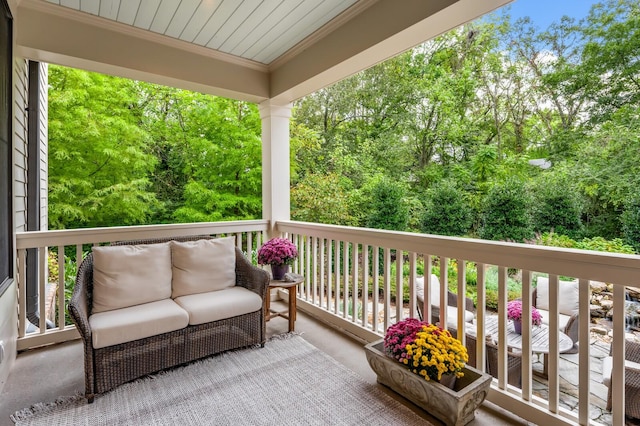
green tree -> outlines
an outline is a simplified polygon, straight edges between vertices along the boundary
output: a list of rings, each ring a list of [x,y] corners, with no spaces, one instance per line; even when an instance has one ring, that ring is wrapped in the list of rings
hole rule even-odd
[[[409,217],[409,211],[404,199],[406,194],[405,190],[401,184],[394,182],[387,178],[383,177],[374,179],[370,194],[370,202],[366,222],[366,226],[370,228],[402,231],[406,230]]]
[[[293,220],[309,222],[351,226],[356,225],[355,220],[350,211],[351,203],[349,192],[350,182],[335,174],[324,175],[314,174],[309,174],[291,189],[291,215]]]
[[[465,193],[457,188],[451,181],[443,180],[427,192],[427,197],[424,203],[425,207],[425,211],[422,224],[422,231],[426,233],[453,236],[464,236],[471,229],[473,212],[470,206]]]
[[[254,219],[261,216],[261,151],[259,114],[255,105],[183,90],[145,83],[137,83],[138,102],[144,113],[141,117],[141,125],[153,137],[149,147],[158,160],[153,173],[154,190],[166,207],[154,216],[153,221],[162,223]]]
[[[634,247],[636,252],[640,252],[640,195],[636,191],[626,201],[622,215],[621,214],[622,227],[626,243]]]
[[[149,175],[155,164],[154,157],[147,152],[148,134],[137,124],[141,113],[137,108],[133,81],[78,70],[51,65],[49,69],[49,228],[56,229],[143,224],[147,223],[153,211],[160,206],[155,195],[150,189]]]
[[[495,240],[509,240],[520,242],[532,238],[533,234],[529,209],[531,205],[531,198],[526,189],[524,182],[515,178],[510,178],[505,181],[495,185],[490,189],[483,202],[482,221],[479,236],[484,239]]]
[[[551,231],[575,239],[580,237],[583,227],[581,218],[582,214],[582,205],[577,188],[570,181],[568,175],[550,174],[546,176],[547,172],[543,172],[541,177],[536,180],[532,190],[533,203],[532,208],[532,220],[534,231],[541,233]]]

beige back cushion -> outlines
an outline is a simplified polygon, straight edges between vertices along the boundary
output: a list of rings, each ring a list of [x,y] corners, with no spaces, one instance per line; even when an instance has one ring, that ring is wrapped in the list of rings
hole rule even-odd
[[[185,242],[171,241],[173,275],[172,292],[172,298],[193,294],[220,290],[234,286],[236,281],[235,268],[235,237],[231,237]]]
[[[92,313],[108,311],[156,301],[169,298],[171,294],[171,251],[169,243],[160,244],[132,245],[96,247],[92,248],[93,256],[93,302]]]
[[[561,297],[558,299],[559,307],[558,305],[559,313],[567,315],[572,315],[578,312],[579,306],[579,286],[578,281],[565,281],[559,280],[559,293]],[[547,277],[537,277],[537,287],[536,306],[537,308],[549,311],[549,282]]]
[[[439,306],[440,302],[440,285],[439,278],[435,274],[431,274],[430,295],[431,295],[430,300],[431,304],[434,305]],[[424,277],[416,277],[416,294],[419,301],[422,302],[424,301]]]

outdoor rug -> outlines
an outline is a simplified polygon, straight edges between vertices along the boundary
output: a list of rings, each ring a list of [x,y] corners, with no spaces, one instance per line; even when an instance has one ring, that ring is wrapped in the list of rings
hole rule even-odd
[[[227,353],[126,384],[97,397],[92,405],[80,396],[61,398],[54,402],[37,404],[12,415],[12,420],[19,426],[38,425],[296,425],[426,425],[427,421],[385,393],[378,385],[370,384],[298,335],[288,334],[271,339],[263,348],[253,348]]]

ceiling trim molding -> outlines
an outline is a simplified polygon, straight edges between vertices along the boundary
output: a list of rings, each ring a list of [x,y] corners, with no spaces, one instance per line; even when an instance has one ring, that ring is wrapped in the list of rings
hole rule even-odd
[[[153,32],[115,21],[110,20],[94,15],[63,6],[54,4],[41,0],[21,0],[19,8],[27,8],[36,11],[72,20],[93,26],[120,33],[130,36],[176,48],[191,53],[207,57],[262,72],[268,72],[268,65],[222,52]]]
[[[316,31],[295,45],[286,52],[269,64],[269,70],[276,69],[310,47],[317,42],[367,9],[380,0],[360,0]]]

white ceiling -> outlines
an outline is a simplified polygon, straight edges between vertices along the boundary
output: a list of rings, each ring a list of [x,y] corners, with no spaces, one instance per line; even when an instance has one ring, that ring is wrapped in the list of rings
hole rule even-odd
[[[354,4],[356,0],[184,0],[47,0],[48,2],[117,22],[261,63],[268,64],[323,26]]]
[[[15,54],[26,59],[57,64],[254,102],[288,103],[363,70],[506,4],[512,0],[8,0],[14,18]]]

